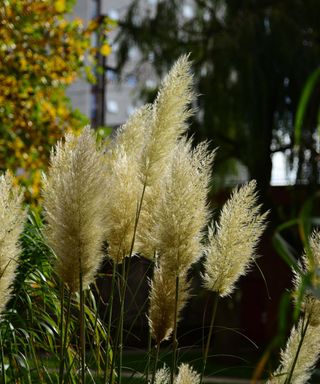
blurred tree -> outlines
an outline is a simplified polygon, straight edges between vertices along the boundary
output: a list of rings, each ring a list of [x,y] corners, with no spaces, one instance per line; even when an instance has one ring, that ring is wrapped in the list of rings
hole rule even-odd
[[[98,32],[100,41],[99,48],[101,54],[108,55],[110,50],[106,35],[112,23],[108,18],[90,21],[86,27],[80,19],[66,20],[64,15],[72,10],[73,0],[3,0],[0,11],[0,170],[10,168],[27,187],[27,197],[33,202],[39,197],[40,173],[46,166],[52,145],[68,130],[78,131],[88,120],[77,111],[72,110],[69,100],[65,94],[66,87],[76,80],[81,74],[85,74],[89,80],[94,81],[93,67],[98,48],[91,47],[91,35]]]
[[[271,176],[271,154],[279,150],[298,161],[298,178],[319,181],[318,153],[315,133],[317,126],[316,118],[319,103],[311,103],[308,112],[305,116],[303,144],[298,156],[294,156],[293,144],[293,123],[301,90],[309,74],[320,65],[320,25],[318,19],[320,4],[319,0],[170,0],[158,1],[153,12],[147,11],[143,1],[135,0],[130,7],[126,17],[121,24],[122,29],[118,37],[119,48],[118,53],[119,69],[127,62],[131,46],[137,46],[142,54],[141,61],[151,61],[159,75],[166,71],[180,54],[190,52],[194,62],[197,91],[200,96],[197,101],[199,110],[193,121],[194,133],[198,139],[211,138],[214,146],[220,146],[215,166],[222,174],[227,164],[232,164],[234,159],[245,165],[251,178],[257,179],[260,191],[264,193],[269,185]]]

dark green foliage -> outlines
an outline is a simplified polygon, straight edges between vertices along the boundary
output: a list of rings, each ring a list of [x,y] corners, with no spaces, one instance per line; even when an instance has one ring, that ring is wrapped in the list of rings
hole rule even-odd
[[[271,1],[235,0],[194,0],[194,15],[188,19],[183,16],[184,1],[170,0],[158,2],[155,13],[143,13],[138,7],[144,2],[135,0],[122,24],[122,29],[118,37],[120,45],[119,54],[119,68],[128,60],[129,48],[133,45],[138,46],[142,53],[142,62],[147,61],[151,53],[153,57],[152,62],[158,74],[163,74],[182,53],[190,52],[196,75],[199,111],[193,122],[194,133],[198,139],[208,138],[212,140],[214,146],[219,146],[216,162],[216,171],[225,172],[235,159],[243,163],[248,169],[250,177],[258,180],[258,188],[262,193],[269,185],[271,174],[271,153],[282,150],[289,157],[298,159],[298,167],[297,178],[306,181],[319,181],[319,169],[316,163],[317,154],[316,139],[313,134],[317,128],[318,94],[314,91],[304,118],[304,126],[299,154],[293,153],[293,124],[301,91],[308,77],[319,65],[320,43],[320,26],[316,16],[320,10],[320,3],[316,0],[275,0]]]
[[[53,268],[55,256],[45,243],[43,236],[43,224],[41,218],[37,213],[30,211],[21,240],[22,251],[16,280],[12,293],[12,297],[0,322],[0,331],[2,339],[7,382],[12,383],[19,379],[24,383],[42,382],[49,383],[57,383],[61,340],[61,286]],[[104,370],[105,352],[107,332],[99,317],[99,301],[95,297],[92,289],[87,289],[86,294],[85,309],[85,316],[87,336],[86,343],[90,353],[87,357],[87,376],[91,375],[91,369],[101,377]],[[69,367],[70,373],[68,380],[76,382],[78,362],[77,353],[79,346],[78,336],[79,332],[79,296],[73,296],[71,302],[71,310],[68,343],[68,349],[65,366]],[[66,304],[68,295],[64,291],[64,301]],[[64,318],[67,310],[64,305]]]

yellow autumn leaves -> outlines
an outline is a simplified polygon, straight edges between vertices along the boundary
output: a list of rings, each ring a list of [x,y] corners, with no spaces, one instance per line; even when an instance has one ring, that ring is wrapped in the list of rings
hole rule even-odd
[[[91,46],[91,35],[97,32],[104,43],[100,46],[101,54],[108,55],[111,50],[106,37],[112,23],[109,19],[90,21],[86,27],[81,19],[67,20],[64,14],[71,10],[72,2],[68,0],[12,0],[4,2],[0,8],[0,170],[10,169],[26,187],[26,194],[29,201],[34,202],[39,198],[40,188],[40,174],[47,166],[50,149],[67,131],[77,132],[87,123],[86,119],[77,112],[72,110],[64,89],[79,77],[87,73],[92,74],[92,69],[88,69],[84,59],[89,53],[94,63],[98,48]]]

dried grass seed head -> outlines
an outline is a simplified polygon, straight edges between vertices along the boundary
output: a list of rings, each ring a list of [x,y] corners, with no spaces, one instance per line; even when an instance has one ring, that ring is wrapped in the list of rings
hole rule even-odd
[[[293,327],[285,348],[281,353],[281,363],[278,369],[273,374],[267,383],[268,384],[283,384],[289,375],[295,360],[301,341],[302,334],[304,334],[303,340],[299,352],[290,383],[295,384],[303,384],[307,383],[312,373],[314,366],[319,358],[320,330],[319,326],[312,326],[309,324],[306,328],[306,322],[300,319],[296,327]]]
[[[153,114],[151,123],[149,136],[147,138],[146,144],[141,161],[141,168],[143,177],[149,186],[162,173],[162,169],[166,166],[167,160],[176,144],[177,139],[186,131],[187,127],[186,123],[192,112],[189,106],[194,97],[192,89],[192,82],[191,65],[187,56],[181,56],[176,62],[161,84],[158,95],[153,105]]]
[[[178,375],[175,379],[175,384],[199,384],[200,382],[200,375],[191,367],[188,364],[182,363],[179,367]]]
[[[172,159],[171,168],[167,178],[161,206],[157,212],[155,220],[157,224],[154,230],[156,239],[156,247],[160,262],[161,267],[168,273],[176,276],[184,274],[189,268],[194,263],[201,257],[203,251],[201,241],[203,236],[202,232],[207,223],[209,212],[207,202],[207,196],[211,175],[211,166],[213,159],[213,154],[209,154],[206,144],[202,144],[191,150],[191,141],[181,140],[176,146]]]
[[[119,155],[121,157],[123,152],[130,158],[135,159],[135,161],[140,161],[146,143],[146,139],[149,135],[152,122],[153,113],[151,105],[148,104],[137,109],[130,117],[124,125],[117,129],[114,137],[107,148],[107,158],[110,162],[109,164],[112,168],[112,162],[116,162]]]
[[[294,294],[295,298],[300,297],[302,293],[302,299],[300,305],[301,305],[301,309],[309,319],[310,323],[313,325],[320,325],[320,300],[314,293],[313,289],[319,289],[320,285],[320,231],[314,231],[310,237],[309,242],[309,247],[302,257],[299,266],[299,270],[293,270],[294,276],[293,282],[294,286]],[[307,278],[308,282],[311,286],[305,287],[303,281],[303,276]],[[300,292],[301,288],[304,292]]]
[[[51,165],[48,172],[48,176],[44,178],[44,203],[45,215],[47,223],[45,233],[48,242],[57,257],[56,264],[56,272],[69,287],[72,292],[78,291],[80,286],[80,273],[82,276],[83,288],[92,282],[103,257],[102,244],[104,237],[104,232],[102,212],[106,197],[106,180],[104,172],[103,152],[97,149],[95,135],[87,126],[78,137],[70,133],[65,136],[65,142],[60,141],[56,146],[51,155]]]
[[[10,297],[11,286],[14,281],[20,250],[19,238],[23,230],[23,225],[26,217],[26,213],[23,207],[23,195],[20,190],[15,184],[11,173],[7,171],[4,175],[0,176],[0,219],[2,224],[0,228],[0,295],[1,299],[0,306],[0,316],[3,311]]]
[[[114,161],[109,171],[108,200],[108,204],[105,208],[104,213],[104,221],[107,229],[106,233],[106,237],[108,244],[108,256],[116,263],[121,263],[125,257],[135,252],[135,229],[139,206],[143,191],[143,186],[140,181],[138,163],[131,157],[126,154],[125,150],[119,147],[116,161]]]
[[[200,382],[200,375],[189,366],[188,364],[182,363],[179,367],[178,373],[174,380],[174,384],[199,384]],[[155,384],[169,384],[170,382],[170,373],[169,368],[165,367],[160,369],[156,372],[155,380]]]
[[[118,130],[107,151],[107,163],[109,184],[108,188],[109,202],[105,210],[105,224],[107,229],[106,237],[108,244],[108,253],[110,258],[117,263],[121,263],[125,257],[136,252],[137,244],[136,220],[144,189],[145,188],[142,182],[143,176],[141,173],[141,161],[147,140],[150,135],[150,129],[152,122],[153,111],[151,105],[147,105],[137,110],[122,127]],[[138,219],[139,227],[143,231],[144,226],[140,224],[141,218]],[[144,209],[145,217],[150,214]],[[144,224],[148,225],[148,221]]]
[[[150,305],[148,318],[152,337],[153,337],[158,344],[165,340],[169,339],[173,330],[175,309],[176,293],[176,281],[174,277],[165,273],[160,267],[156,266],[154,270],[154,275],[151,284],[149,296]],[[185,276],[181,276],[179,283],[178,300],[177,306],[178,320],[179,321],[181,312],[187,301],[188,297],[189,284],[187,281]]]
[[[165,367],[158,370],[157,371],[155,377],[155,384],[169,384],[170,382],[170,372],[168,368],[166,367]]]
[[[208,238],[208,245],[206,251],[206,258],[204,263],[205,271],[203,275],[204,285],[207,289],[217,292],[221,296],[226,296],[231,294],[239,277],[246,274],[252,263],[254,261],[257,244],[266,226],[266,219],[267,213],[260,214],[261,207],[257,205],[256,182],[252,181],[238,190],[234,190],[230,198],[224,206],[221,213],[219,223],[209,227]]]

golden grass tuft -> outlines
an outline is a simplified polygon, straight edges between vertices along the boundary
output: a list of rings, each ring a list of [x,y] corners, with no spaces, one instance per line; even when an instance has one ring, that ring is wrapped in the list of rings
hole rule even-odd
[[[65,142],[59,141],[51,155],[51,163],[47,177],[44,177],[44,200],[45,218],[47,223],[45,233],[48,242],[56,256],[56,272],[73,293],[78,291],[80,286],[80,275],[81,273],[84,288],[92,282],[103,257],[102,246],[105,233],[102,214],[106,198],[106,180],[104,170],[103,153],[97,149],[94,134],[88,126],[83,131],[79,137],[72,134],[66,134]]]
[[[20,250],[19,238],[23,230],[23,226],[26,214],[22,206],[23,199],[23,195],[19,189],[14,183],[14,180],[11,174],[7,171],[4,175],[0,176],[0,219],[1,223],[0,232],[0,306],[0,314],[2,313],[10,297],[10,288],[14,280],[16,269],[18,265],[18,259],[21,248]]]
[[[150,123],[149,134],[146,139],[146,145],[143,152],[141,160],[141,172],[146,183],[150,185],[159,178],[167,164],[168,158],[172,152],[178,139],[186,131],[187,127],[186,121],[191,116],[192,112],[189,106],[195,96],[192,90],[192,83],[191,64],[186,55],[179,58],[161,84],[158,95],[153,105],[153,115]]]
[[[214,226],[209,227],[208,239],[209,239],[206,251],[206,258],[204,263],[205,271],[203,275],[204,285],[207,289],[217,292],[222,297],[231,294],[239,277],[246,274],[255,258],[255,252],[257,244],[265,228],[265,224],[267,213],[260,214],[260,206],[257,204],[256,185],[255,181],[252,181],[239,189],[234,191],[231,197],[224,206],[221,213],[219,222]]]
[[[312,373],[312,371],[320,355],[319,347],[320,343],[320,325],[314,326],[308,325],[306,319],[300,319],[296,327],[293,327],[285,348],[280,354],[281,363],[278,369],[273,374],[267,383],[268,384],[283,384],[289,375],[295,360],[297,358],[290,383],[295,384],[303,384],[307,383]]]
[[[209,212],[207,202],[207,196],[211,175],[211,166],[213,159],[213,155],[208,153],[206,144],[199,145],[192,151],[190,141],[181,140],[177,145],[172,158],[171,165],[165,185],[160,207],[157,211],[155,217],[154,235],[157,254],[159,258],[159,263],[166,273],[178,276],[185,274],[192,264],[196,262],[201,256],[202,252],[202,246],[201,242],[203,235],[202,231],[206,225],[209,216]]]
[[[319,274],[320,264],[320,231],[314,231],[309,239],[309,248],[302,257],[300,263],[300,271],[294,271],[294,281],[293,281],[295,289],[294,295],[298,298],[300,289],[303,289],[301,301],[297,304],[301,306],[301,309],[309,319],[310,324],[314,326],[320,325],[320,299],[314,295],[314,291],[311,289],[318,289],[320,282]],[[309,287],[303,287],[302,278],[303,275],[308,278]]]
[[[149,297],[150,303],[149,316],[148,316],[151,333],[152,336],[156,342],[158,344],[165,340],[169,339],[173,330],[174,324],[174,319],[176,300],[176,283],[175,278],[165,273],[161,268],[156,266],[154,270],[154,275],[151,284]],[[189,284],[184,276],[182,276],[179,282],[179,287],[177,307],[178,321],[179,321],[181,312],[188,298],[188,294]]]

